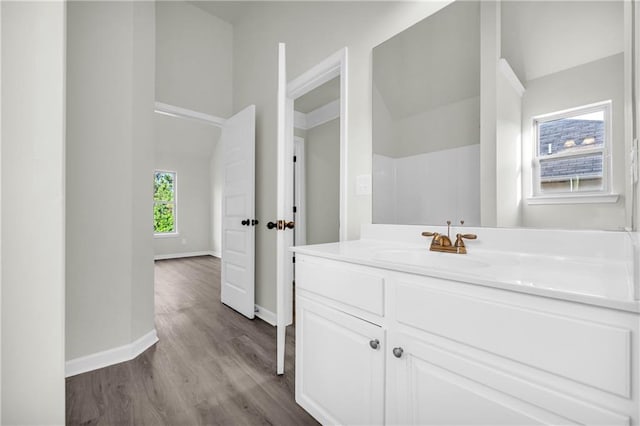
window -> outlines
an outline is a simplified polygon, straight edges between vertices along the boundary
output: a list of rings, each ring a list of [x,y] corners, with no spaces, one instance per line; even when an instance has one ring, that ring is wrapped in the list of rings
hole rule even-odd
[[[155,171],[154,176],[154,232],[157,234],[168,234],[177,233],[176,224],[176,172]]]
[[[535,147],[533,166],[533,197],[571,197],[610,194],[610,145],[611,101],[600,103],[537,117],[533,119]]]

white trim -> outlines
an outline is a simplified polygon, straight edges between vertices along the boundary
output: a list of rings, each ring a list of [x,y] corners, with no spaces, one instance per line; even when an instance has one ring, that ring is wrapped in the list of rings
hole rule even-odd
[[[297,159],[294,166],[295,183],[294,194],[294,204],[296,208],[295,217],[295,229],[294,246],[306,245],[306,178],[305,143],[304,139],[296,136],[294,139],[294,154]]]
[[[161,114],[179,118],[188,119],[204,123],[221,128],[225,125],[226,119],[208,114],[172,105],[160,102],[155,102],[155,107],[154,112]]]
[[[347,180],[348,172],[348,136],[347,132],[348,126],[348,48],[344,47],[287,84],[286,97],[293,100],[305,94],[336,77],[340,76],[340,97],[339,101],[340,109],[340,221],[339,241],[345,241],[347,237],[347,202],[348,184]]]
[[[324,105],[306,114],[306,118],[307,130],[308,130],[331,121],[340,117],[340,99],[335,100]]]
[[[502,73],[512,87],[518,94],[521,98],[523,96],[526,90],[524,86],[519,79],[511,67],[506,59],[500,58],[498,61],[498,68]]]
[[[277,317],[275,313],[266,309],[266,308],[256,304],[255,307],[255,316],[261,319],[269,324],[273,326],[276,326],[277,322]]]
[[[292,99],[296,99],[336,77],[341,75],[343,61],[346,59],[347,48],[345,47],[330,56],[287,84],[287,89],[286,96]]]
[[[565,194],[557,196],[553,196],[549,195],[533,197],[527,199],[527,204],[532,205],[547,205],[570,204],[585,204],[608,203],[616,203],[619,198],[619,194],[584,194],[574,193],[570,196]]]
[[[82,357],[66,361],[65,366],[65,376],[68,377],[127,361],[131,360],[135,358],[158,341],[156,330],[151,331],[129,344],[110,349]]]
[[[348,146],[348,48],[344,47],[287,84],[286,73],[286,48],[284,43],[279,43],[278,69],[277,116],[277,187],[277,211],[279,220],[289,220],[292,216],[293,186],[291,182],[293,178],[293,164],[291,160],[293,154],[294,114],[293,106],[294,100],[336,77],[340,77],[340,184],[339,195],[340,199],[339,232],[340,241],[347,240]],[[291,321],[293,313],[292,281],[293,277],[293,264],[284,239],[286,235],[279,231],[277,235],[276,274],[277,345],[277,374],[284,374],[286,325]]]
[[[197,251],[193,252],[176,253],[168,254],[159,254],[154,256],[154,260],[160,260],[173,259],[190,257],[203,256],[211,256],[220,258],[220,253],[212,251]]]
[[[308,130],[331,121],[340,117],[340,100],[336,99],[316,109],[305,114],[298,111],[294,111],[294,127],[303,130]]]
[[[587,199],[595,200],[594,196],[605,200],[610,198],[612,187],[612,133],[612,100],[604,101],[544,114],[532,117],[532,146],[533,153],[532,166],[530,171],[532,187],[528,204],[570,204],[569,199],[573,198],[577,200],[581,198],[584,200],[584,194],[566,191],[558,194],[552,194],[544,193],[541,187],[540,162],[546,160],[552,160],[556,158],[572,158],[601,152],[603,157],[602,170],[603,187],[601,191],[591,193]],[[602,111],[604,116],[605,134],[604,146],[596,147],[566,154],[555,154],[543,156],[539,155],[539,128],[541,123],[568,118],[593,112],[599,112]],[[575,204],[602,202],[617,202],[615,201],[575,201]],[[535,198],[540,198],[541,202],[537,203],[532,201]],[[563,202],[558,201],[565,198]],[[549,202],[550,199],[555,201]]]
[[[180,235],[180,233],[176,232],[171,232],[169,233],[154,233],[154,238],[178,238]]]

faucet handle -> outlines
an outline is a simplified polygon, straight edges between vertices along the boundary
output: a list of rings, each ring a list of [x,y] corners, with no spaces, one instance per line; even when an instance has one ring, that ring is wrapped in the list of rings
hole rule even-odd
[[[424,231],[426,232],[422,232],[421,235],[427,237],[440,235],[436,232],[432,232]]]
[[[460,234],[459,232],[456,236],[456,240],[454,246],[460,248],[464,248],[465,246],[463,239],[477,239],[477,235],[473,234]]]

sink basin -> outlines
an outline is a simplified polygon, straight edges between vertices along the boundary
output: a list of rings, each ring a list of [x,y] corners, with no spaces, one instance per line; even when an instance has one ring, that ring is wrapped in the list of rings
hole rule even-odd
[[[489,266],[489,263],[469,258],[469,255],[465,255],[433,252],[426,248],[406,249],[392,249],[379,251],[374,255],[377,260],[407,265],[447,270],[453,271],[458,270],[482,268]]]

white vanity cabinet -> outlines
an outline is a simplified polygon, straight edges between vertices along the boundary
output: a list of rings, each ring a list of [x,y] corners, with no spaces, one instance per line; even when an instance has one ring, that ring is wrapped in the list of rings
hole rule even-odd
[[[569,424],[638,425],[638,315],[634,313],[515,292],[449,280],[338,261],[298,253],[296,267],[296,401],[323,424],[465,424],[506,425]]]
[[[384,355],[385,341],[383,328],[301,297],[297,302],[296,325],[296,360],[297,364],[296,377],[296,390],[298,402],[321,422],[327,424],[383,424],[384,390]]]

